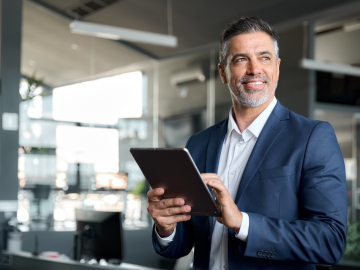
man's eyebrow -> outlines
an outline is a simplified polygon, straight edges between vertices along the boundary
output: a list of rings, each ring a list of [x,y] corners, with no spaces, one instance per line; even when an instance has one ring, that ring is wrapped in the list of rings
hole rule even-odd
[[[269,51],[261,51],[255,54],[259,55],[263,55],[267,54],[272,56],[272,53]]]
[[[237,53],[239,54],[235,54],[232,58],[231,61],[233,61],[233,60],[238,58],[239,57],[249,57],[250,54],[248,53]]]
[[[248,53],[237,53],[239,54],[235,54],[232,58],[231,61],[232,61],[238,58],[239,57],[248,57],[251,55]],[[260,56],[261,55],[267,55],[265,54],[272,56],[272,53],[269,51],[262,51],[255,53]]]

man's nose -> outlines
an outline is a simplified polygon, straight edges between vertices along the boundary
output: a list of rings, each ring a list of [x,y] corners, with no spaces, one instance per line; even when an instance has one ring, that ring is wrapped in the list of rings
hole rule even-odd
[[[261,68],[260,64],[256,61],[249,61],[249,63],[247,69],[247,75],[256,75],[261,73]]]

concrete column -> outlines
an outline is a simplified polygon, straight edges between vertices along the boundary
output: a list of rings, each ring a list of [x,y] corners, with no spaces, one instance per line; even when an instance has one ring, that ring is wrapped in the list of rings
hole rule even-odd
[[[0,109],[1,115],[0,120],[1,124],[0,135],[0,200],[17,200],[18,180],[17,176],[18,170],[18,153],[19,143],[18,124],[19,104],[20,100],[19,91],[19,85],[21,76],[20,71],[21,47],[22,6],[22,0],[1,0],[0,3]]]
[[[16,203],[18,191],[18,153],[19,143],[18,122],[19,106],[20,98],[19,94],[20,72],[21,42],[22,10],[22,0],[0,0],[0,114],[1,112],[0,121],[0,225],[2,229],[6,218],[6,213],[16,213],[17,208]],[[5,239],[2,232],[0,235],[0,250],[4,249]]]

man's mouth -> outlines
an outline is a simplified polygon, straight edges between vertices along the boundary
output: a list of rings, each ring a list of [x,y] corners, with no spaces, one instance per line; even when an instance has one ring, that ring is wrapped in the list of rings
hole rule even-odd
[[[256,82],[244,82],[244,84],[253,85],[258,85],[263,84],[266,82],[258,81]]]

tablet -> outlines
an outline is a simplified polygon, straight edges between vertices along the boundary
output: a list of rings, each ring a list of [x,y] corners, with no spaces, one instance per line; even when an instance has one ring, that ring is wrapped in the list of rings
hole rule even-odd
[[[171,148],[131,148],[130,151],[143,173],[146,179],[152,188],[164,188],[165,192],[161,199],[172,198],[184,198],[185,204],[191,206],[191,210],[188,214],[192,215],[207,216],[220,216],[220,212],[208,188],[202,178],[195,164],[186,148],[177,149]]]

